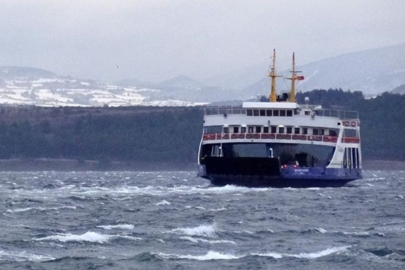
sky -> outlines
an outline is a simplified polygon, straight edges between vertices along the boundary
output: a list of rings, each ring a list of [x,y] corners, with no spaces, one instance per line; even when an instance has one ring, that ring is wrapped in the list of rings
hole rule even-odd
[[[405,0],[342,0],[336,1],[314,0],[173,0],[0,0],[0,66],[26,66],[46,69],[61,75],[108,81],[131,78],[141,81],[159,82],[180,75],[185,75],[201,81],[223,74],[258,65],[268,66],[273,48],[277,49],[277,61],[279,69],[288,68],[292,52],[296,53],[297,64],[304,64],[347,53],[405,43]]]

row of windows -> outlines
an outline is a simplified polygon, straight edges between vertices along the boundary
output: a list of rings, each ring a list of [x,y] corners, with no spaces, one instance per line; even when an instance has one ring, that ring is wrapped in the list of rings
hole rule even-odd
[[[327,130],[320,128],[319,129],[315,128],[294,127],[288,126],[287,127],[281,126],[269,126],[271,127],[263,126],[254,126],[242,127],[236,126],[231,128],[227,127],[223,127],[223,133],[230,133],[231,130],[233,134],[234,133],[264,133],[297,134],[303,134],[322,135],[337,136],[338,130],[331,129]]]
[[[294,113],[294,114],[298,114],[298,111],[296,110],[287,110],[279,109],[281,110],[276,109],[270,110],[272,109],[258,109],[252,110],[254,109],[248,109],[247,112],[247,116],[293,116],[293,111]]]

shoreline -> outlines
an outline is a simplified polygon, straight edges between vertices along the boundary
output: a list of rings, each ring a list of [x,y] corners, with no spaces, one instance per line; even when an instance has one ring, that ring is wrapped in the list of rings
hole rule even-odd
[[[4,172],[7,171],[84,171],[178,171],[191,170],[193,171],[197,169],[197,163],[187,163],[183,164],[164,162],[157,163],[145,162],[136,162],[132,161],[128,162],[116,161],[106,161],[89,160],[67,159],[32,158],[34,159],[0,159],[0,171]],[[372,160],[363,160],[363,170],[405,170],[405,161]]]
[[[161,171],[196,170],[197,165],[193,163],[182,164],[165,162],[167,163],[156,163],[136,162],[132,161],[128,162],[116,161],[81,160],[75,159],[59,159],[37,158],[31,159],[0,159],[0,172],[11,171],[75,171],[79,172],[84,171]]]

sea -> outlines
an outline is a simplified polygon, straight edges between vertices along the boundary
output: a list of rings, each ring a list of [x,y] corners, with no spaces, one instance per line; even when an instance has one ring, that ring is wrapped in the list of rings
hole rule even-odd
[[[405,171],[364,171],[364,179],[355,181],[341,188],[249,188],[233,186],[216,187],[211,185],[208,181],[197,177],[195,171],[151,172],[49,172],[0,172],[0,269],[178,269],[405,269]]]

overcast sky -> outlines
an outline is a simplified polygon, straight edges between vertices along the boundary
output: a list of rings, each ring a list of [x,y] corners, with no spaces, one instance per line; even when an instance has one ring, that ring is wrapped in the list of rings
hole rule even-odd
[[[280,69],[288,67],[292,51],[296,52],[298,65],[345,53],[405,43],[405,0],[341,0],[337,1],[317,0],[250,0],[43,0],[0,0],[0,65],[27,66],[42,68],[64,75],[105,80],[133,78],[143,81],[160,81],[182,74],[201,80],[237,69],[270,62],[271,50],[276,47]]]

